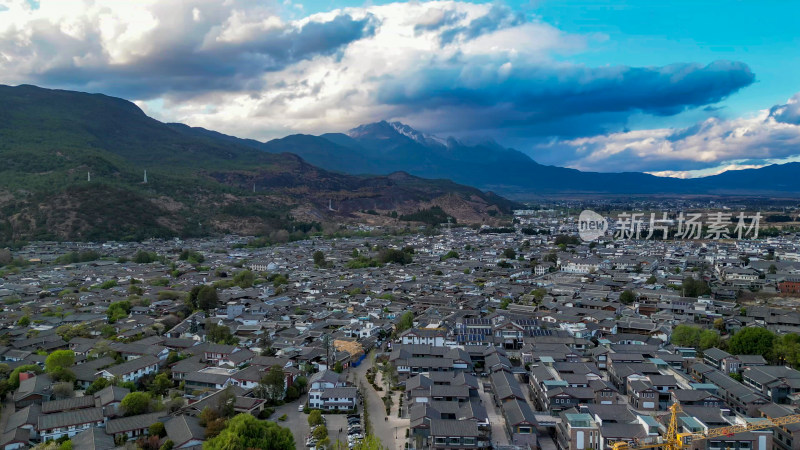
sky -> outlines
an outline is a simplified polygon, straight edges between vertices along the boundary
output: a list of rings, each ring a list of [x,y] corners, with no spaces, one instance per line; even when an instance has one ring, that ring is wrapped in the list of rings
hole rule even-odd
[[[427,133],[464,139],[489,138],[525,153],[540,163],[601,172],[642,171],[664,176],[691,177],[800,160],[800,33],[796,32],[800,3],[774,0],[750,1],[600,1],[554,0],[369,2],[341,0],[294,1],[262,0],[0,0],[0,82],[103,93],[128,99],[159,120],[199,126],[242,137],[266,140],[297,133],[343,132],[361,124],[384,120],[398,120]]]

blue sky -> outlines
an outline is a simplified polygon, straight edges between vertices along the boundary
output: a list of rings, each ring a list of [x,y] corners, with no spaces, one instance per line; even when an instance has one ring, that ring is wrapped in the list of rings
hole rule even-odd
[[[697,176],[800,159],[800,33],[796,32],[800,3],[781,1],[621,1],[511,0],[503,2],[357,2],[345,1],[187,0],[180,2],[97,0],[59,1],[0,0],[0,83],[25,83],[111,94],[129,99],[157,118],[263,140],[300,132],[315,134],[349,129],[363,123],[385,119],[403,121],[425,132],[460,137],[489,137],[526,153],[539,162],[596,171],[645,171],[666,176]]]

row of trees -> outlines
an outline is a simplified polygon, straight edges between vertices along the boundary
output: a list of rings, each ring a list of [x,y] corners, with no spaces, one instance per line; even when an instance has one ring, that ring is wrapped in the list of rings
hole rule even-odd
[[[785,365],[800,368],[800,335],[790,333],[778,335],[764,328],[756,327],[746,327],[741,329],[726,340],[722,340],[717,330],[705,329],[698,326],[681,324],[675,327],[670,340],[674,345],[697,348],[702,351],[715,346],[735,355],[762,355],[770,364]],[[724,324],[716,323],[715,327],[719,329],[724,328]]]

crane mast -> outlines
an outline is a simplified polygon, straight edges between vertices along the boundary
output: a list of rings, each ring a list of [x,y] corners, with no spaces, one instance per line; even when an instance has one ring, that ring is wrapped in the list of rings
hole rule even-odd
[[[656,448],[666,450],[681,450],[691,448],[691,443],[697,441],[732,436],[738,433],[761,430],[791,424],[800,423],[800,414],[774,418],[768,418],[743,425],[733,425],[711,429],[702,433],[680,433],[678,422],[679,413],[683,411],[677,402],[670,406],[671,415],[666,435],[658,443],[630,443],[621,441],[613,443],[609,446],[614,450],[633,450],[652,449]]]

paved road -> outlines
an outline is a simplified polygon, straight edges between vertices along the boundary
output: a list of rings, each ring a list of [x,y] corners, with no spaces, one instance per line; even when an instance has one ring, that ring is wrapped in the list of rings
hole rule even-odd
[[[486,408],[487,414],[491,427],[491,442],[496,445],[509,445],[509,440],[506,432],[505,421],[499,408],[496,407],[491,393],[484,390],[483,385],[483,381],[489,380],[484,378],[485,379],[480,379],[480,385],[479,394],[485,408]]]
[[[332,445],[337,439],[346,445],[347,443],[347,434],[348,430],[347,423],[347,415],[343,414],[327,414],[323,416],[326,418],[329,437]]]
[[[287,427],[291,430],[295,440],[296,448],[305,448],[306,438],[311,430],[308,424],[308,415],[298,411],[298,405],[306,403],[308,395],[304,394],[296,401],[282,405],[276,408],[274,413],[269,420],[276,422],[279,426]],[[284,414],[288,415],[286,421],[277,421]]]
[[[365,394],[366,407],[372,424],[373,432],[381,441],[383,445],[390,449],[399,450],[404,449],[405,439],[405,434],[410,424],[408,419],[402,419],[397,417],[396,412],[387,417],[382,399],[380,396],[367,381],[365,377],[366,372],[372,365],[372,358],[368,356],[359,367],[350,370],[350,375],[357,386],[363,385]],[[386,393],[383,390],[381,394]],[[394,401],[397,402],[396,396]]]

